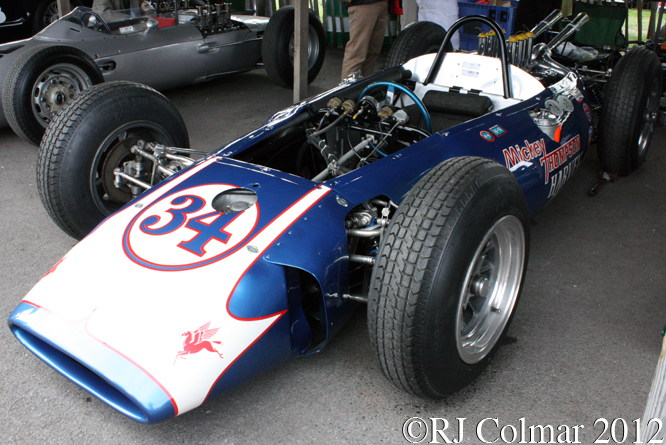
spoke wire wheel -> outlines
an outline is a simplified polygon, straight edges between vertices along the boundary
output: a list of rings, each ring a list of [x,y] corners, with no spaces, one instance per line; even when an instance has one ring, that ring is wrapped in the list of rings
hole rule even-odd
[[[40,74],[37,81],[32,88],[32,110],[37,120],[42,127],[47,128],[55,115],[65,104],[69,100],[86,89],[92,87],[93,83],[91,79],[82,68],[72,64],[66,63],[60,63],[50,67]]]
[[[652,82],[649,95],[647,101],[645,112],[643,118],[643,127],[642,127],[638,142],[638,157],[644,157],[650,144],[652,137],[654,124],[657,119],[658,110],[660,101],[660,95],[661,91],[658,79],[654,78]]]
[[[525,256],[525,235],[523,227],[519,219],[512,215],[507,215],[496,222],[486,234],[475,253],[467,272],[458,305],[456,327],[456,342],[459,355],[465,363],[474,364],[484,359],[497,343],[513,311],[519,293]]]
[[[312,25],[308,26],[307,63],[307,67],[308,71],[312,69],[316,63],[319,56],[319,50],[320,44],[318,35],[316,31]],[[289,44],[289,55],[292,66],[294,65],[295,45],[295,35],[292,34]]]
[[[115,176],[113,171],[117,168],[122,168],[124,163],[136,157],[131,152],[131,147],[140,140],[149,141],[170,141],[170,137],[162,127],[146,121],[135,121],[124,125],[109,134],[99,146],[90,173],[90,182],[91,191],[95,205],[105,217],[119,209],[134,197],[128,187],[117,188],[114,184]],[[173,145],[172,141],[165,145]]]
[[[42,26],[44,27],[48,26],[54,22],[58,20],[59,16],[58,11],[57,2],[54,1],[47,6],[44,13],[43,23]]]

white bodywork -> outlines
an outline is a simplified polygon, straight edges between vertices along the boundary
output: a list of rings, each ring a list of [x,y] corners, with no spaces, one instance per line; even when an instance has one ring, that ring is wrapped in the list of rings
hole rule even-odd
[[[461,93],[465,93],[471,90],[481,91],[481,95],[488,96],[492,103],[494,112],[535,96],[544,90],[544,86],[530,74],[515,66],[511,65],[509,67],[513,91],[513,98],[505,99],[503,90],[501,61],[497,58],[464,53],[447,53],[436,78],[433,82],[423,87],[422,83],[426,78],[436,55],[429,54],[418,57],[407,62],[404,67],[412,72],[411,80],[418,82],[414,92],[422,98],[429,89],[445,91],[452,87],[462,88]]]
[[[22,301],[48,311],[54,327],[48,337],[56,343],[61,339],[83,336],[100,343],[137,366],[165,391],[179,414],[201,405],[218,379],[231,364],[275,323],[286,311],[255,319],[240,319],[228,312],[228,302],[236,286],[246,272],[280,234],[329,191],[325,186],[315,188],[283,212],[232,254],[200,267],[190,267],[184,270],[157,270],[141,266],[130,259],[123,249],[123,241],[120,236],[143,208],[157,201],[175,187],[215,162],[218,158],[211,158],[153,192],[149,193],[134,205],[112,216],[70,251],[32,290]],[[234,247],[244,241],[249,231],[241,227],[237,239],[231,238],[226,245],[214,240],[206,245],[206,259],[192,254],[183,259],[184,251],[176,248],[176,243],[164,242],[151,245],[141,245],[146,237],[132,231],[140,223],[141,217],[128,230],[138,252],[150,252],[150,259],[167,264],[202,261]],[[207,324],[212,329],[219,328],[209,340],[223,343],[216,348],[220,355],[208,352],[178,357],[183,347],[183,335]],[[202,197],[208,203],[196,214],[205,214],[214,211],[209,203],[225,186],[204,185],[190,188],[169,197],[188,193]],[[90,368],[104,369],[104,357],[99,354],[90,357]],[[239,215],[247,222],[257,218],[257,205]],[[93,259],[104,254],[104,264],[113,266],[113,271],[98,266]],[[122,277],[122,287],[109,285],[109,276]],[[151,208],[150,214],[158,213],[161,202]],[[166,225],[169,221],[165,218],[154,225]],[[238,231],[228,226],[230,232]]]

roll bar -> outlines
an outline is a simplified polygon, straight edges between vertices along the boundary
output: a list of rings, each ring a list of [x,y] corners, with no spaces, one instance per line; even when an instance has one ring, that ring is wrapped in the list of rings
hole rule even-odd
[[[509,65],[507,55],[506,41],[502,29],[494,21],[483,16],[475,15],[461,18],[454,23],[448,31],[439,49],[432,66],[423,84],[426,85],[433,82],[436,78],[438,74],[445,56],[446,48],[449,44],[455,32],[466,23],[477,21],[487,25],[494,30],[500,43],[500,56],[502,67],[502,77],[504,93],[504,98],[508,99],[513,97],[512,88],[509,72]]]

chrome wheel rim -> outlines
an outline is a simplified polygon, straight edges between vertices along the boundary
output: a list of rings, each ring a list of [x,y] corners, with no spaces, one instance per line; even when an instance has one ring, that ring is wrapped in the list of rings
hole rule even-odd
[[[319,37],[316,31],[313,26],[309,25],[308,38],[308,52],[307,61],[308,71],[310,71],[315,65],[319,55]],[[295,45],[295,37],[293,33],[289,43],[289,55],[292,67],[294,63]]]
[[[650,144],[653,132],[654,124],[657,118],[660,98],[660,92],[658,80],[654,79],[650,88],[650,92],[648,98],[645,111],[643,117],[643,125],[639,136],[638,147],[638,153],[639,157],[643,157]]]
[[[485,235],[477,249],[467,271],[458,305],[456,327],[455,326],[457,348],[460,357],[465,363],[472,364],[477,363],[489,354],[496,344],[505,328],[514,309],[522,280],[526,243],[524,229],[519,219],[511,214],[498,220]]]
[[[32,110],[35,117],[42,127],[47,128],[49,124],[59,110],[63,108],[66,103],[76,95],[92,86],[93,82],[83,69],[75,65],[64,63],[51,66],[40,74],[32,89]]]

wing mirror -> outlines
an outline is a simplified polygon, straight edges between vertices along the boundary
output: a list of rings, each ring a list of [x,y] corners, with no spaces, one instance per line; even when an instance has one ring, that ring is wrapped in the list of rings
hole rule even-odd
[[[156,19],[152,18],[149,18],[146,22],[146,33],[152,32],[152,31],[157,29],[159,25],[159,23]]]

